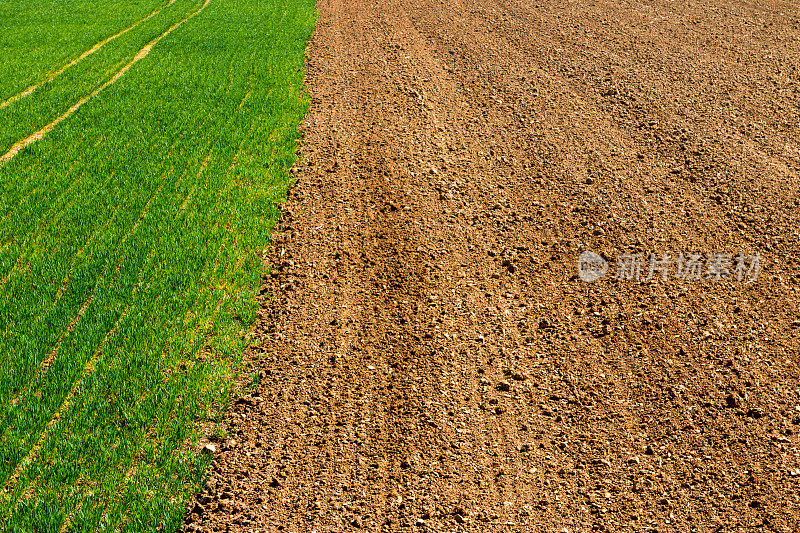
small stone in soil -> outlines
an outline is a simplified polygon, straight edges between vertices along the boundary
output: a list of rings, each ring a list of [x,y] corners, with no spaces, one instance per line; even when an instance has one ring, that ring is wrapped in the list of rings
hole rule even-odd
[[[202,448],[202,452],[206,454],[213,454],[217,453],[217,447],[213,444],[207,444]]]

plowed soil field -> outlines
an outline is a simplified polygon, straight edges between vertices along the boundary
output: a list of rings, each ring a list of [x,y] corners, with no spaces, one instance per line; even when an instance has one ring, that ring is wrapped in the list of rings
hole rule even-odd
[[[592,531],[796,531],[800,528],[800,441],[799,318],[800,21],[796,2],[672,1],[390,0],[320,0],[318,25],[306,59],[311,100],[298,174],[269,257],[275,269],[265,282],[257,344],[247,357],[262,370],[259,386],[235,400],[204,491],[186,515],[186,531],[336,532],[349,531],[583,532]],[[579,275],[578,257],[590,250],[609,263],[604,277],[588,283]]]

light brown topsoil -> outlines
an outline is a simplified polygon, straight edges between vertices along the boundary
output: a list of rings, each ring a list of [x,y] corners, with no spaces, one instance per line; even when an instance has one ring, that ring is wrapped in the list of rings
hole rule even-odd
[[[187,512],[186,531],[334,532],[345,531],[800,531],[800,372],[798,291],[800,287],[800,139],[800,13],[796,2],[737,1],[363,0],[320,0],[318,29],[309,47],[308,84],[313,103],[303,126],[302,164],[270,256],[275,272],[266,282],[257,343],[247,357],[264,371],[259,387],[236,401],[225,418],[233,439],[220,443],[205,490]],[[650,253],[762,255],[759,280],[679,280],[615,280],[619,253],[644,253],[643,279]],[[578,278],[577,258],[592,249],[611,261],[607,277],[589,284]]]

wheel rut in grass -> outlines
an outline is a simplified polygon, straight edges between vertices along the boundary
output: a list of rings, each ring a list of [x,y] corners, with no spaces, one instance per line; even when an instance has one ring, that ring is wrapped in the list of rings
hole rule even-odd
[[[139,50],[132,60],[115,73],[112,77],[88,95],[82,98],[61,115],[31,135],[17,142],[4,154],[0,158],[0,165],[8,163],[23,149],[40,140],[59,124],[71,116],[86,103],[95,97],[108,87],[117,81],[132,67],[147,56],[156,44],[184,23],[203,11],[212,0],[206,0],[201,7],[174,24],[163,33]]]
[[[800,51],[786,42],[799,34],[797,17],[764,5],[713,1],[715,9],[667,2],[533,2],[507,0],[467,2],[323,0],[307,64],[311,101],[298,176],[268,258],[275,269],[264,283],[265,302],[248,361],[261,372],[260,384],[234,398],[204,490],[187,511],[185,531],[549,531],[798,529],[794,488],[798,481],[798,326],[796,312],[800,153],[791,150],[799,107],[783,85],[773,83]],[[753,283],[678,280],[637,282],[615,278],[618,254],[763,254],[762,276]],[[611,261],[607,277],[589,285],[577,277],[578,255],[592,249]],[[745,37],[739,30],[744,24],[760,28]],[[743,78],[759,90],[743,90]]]
[[[40,87],[46,83],[50,82],[67,70],[99,50],[108,43],[124,35],[133,29],[160,13],[163,9],[172,5],[176,0],[169,0],[165,5],[120,31],[98,42],[88,49],[83,52],[77,57],[58,69],[48,74],[42,82],[30,86],[19,93],[8,98],[0,103],[0,109],[1,109],[28,96],[34,92]]]

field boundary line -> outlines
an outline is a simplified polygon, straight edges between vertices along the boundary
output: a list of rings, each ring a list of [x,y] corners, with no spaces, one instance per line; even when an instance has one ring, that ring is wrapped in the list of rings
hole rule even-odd
[[[102,85],[94,91],[81,99],[60,116],[39,130],[28,137],[16,143],[2,156],[0,156],[0,165],[7,163],[13,159],[21,150],[41,139],[59,124],[68,118],[86,103],[95,97],[105,89],[117,81],[133,66],[148,55],[154,46],[161,40],[185,22],[189,20],[201,12],[210,4],[211,0],[206,0],[201,7],[183,19],[174,24],[166,31],[139,50],[133,59]]]
[[[98,42],[76,58],[54,72],[46,76],[44,80],[31,86],[19,93],[10,97],[6,100],[0,103],[0,110],[5,107],[30,95],[43,85],[50,82],[65,71],[97,51],[108,43],[120,37],[158,14],[166,8],[172,5],[177,0],[170,0],[167,4],[163,5],[145,17],[135,22],[130,26],[113,35]]]

